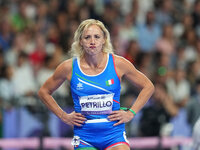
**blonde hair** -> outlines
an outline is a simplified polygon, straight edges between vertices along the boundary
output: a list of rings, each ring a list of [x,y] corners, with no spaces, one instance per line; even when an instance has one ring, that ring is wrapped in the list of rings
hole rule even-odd
[[[81,44],[80,46],[80,41],[82,37],[82,35],[85,29],[86,29],[90,26],[93,25],[97,25],[102,31],[104,35],[105,42],[103,48],[103,52],[112,53],[113,53],[113,49],[110,38],[110,35],[108,31],[105,27],[103,23],[101,21],[93,19],[86,19],[88,20],[84,20],[79,26],[75,32],[74,36],[74,40],[71,46],[71,48],[70,52],[71,56],[76,57],[82,57],[84,53],[84,49],[83,51]]]

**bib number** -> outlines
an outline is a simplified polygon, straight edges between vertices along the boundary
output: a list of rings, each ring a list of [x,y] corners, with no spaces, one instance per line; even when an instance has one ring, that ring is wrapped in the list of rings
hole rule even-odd
[[[109,114],[112,112],[113,100],[113,96],[115,95],[111,94],[97,94],[99,95],[94,95],[84,96],[79,98],[81,108],[81,112],[82,114],[91,115]]]

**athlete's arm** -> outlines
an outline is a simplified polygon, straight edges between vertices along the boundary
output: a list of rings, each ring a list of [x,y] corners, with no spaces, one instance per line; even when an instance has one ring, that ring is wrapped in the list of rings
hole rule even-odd
[[[149,99],[152,95],[154,91],[154,86],[150,80],[142,73],[135,68],[132,63],[129,62],[129,61],[122,57],[116,57],[119,63],[117,63],[117,71],[122,75],[120,76],[125,76],[129,81],[140,88],[141,88],[141,90],[134,104],[131,108],[133,110],[137,113],[144,105]]]
[[[53,97],[51,96],[54,91],[67,79],[69,81],[70,81],[72,72],[72,59],[69,59],[60,64],[56,69],[52,76],[48,78],[46,82],[42,85],[38,92],[38,94],[41,100],[48,108],[50,110],[56,115],[60,118],[66,123],[71,125],[75,125],[80,126],[83,121],[85,120],[83,116],[82,115],[78,113],[74,113],[74,112],[70,114],[65,113],[62,109],[57,103]]]
[[[153,93],[154,91],[154,87],[151,81],[142,73],[135,68],[132,63],[129,62],[129,61],[122,57],[118,56],[115,55],[114,57],[116,68],[117,74],[118,74],[120,78],[124,76],[125,77],[132,83],[136,85],[141,88],[141,90],[134,104],[130,108],[136,112],[137,113],[145,104],[149,99]],[[119,120],[119,118],[121,118],[119,122],[115,125],[117,125],[121,123],[130,121],[134,116],[132,112],[128,111],[127,112],[130,116],[126,116],[127,118],[128,119],[124,119],[125,117],[125,114],[118,114],[120,113],[114,111],[113,114],[113,116],[111,118],[115,120]],[[117,116],[118,118],[118,119],[114,117]],[[124,117],[120,117],[123,115]],[[131,118],[129,117],[131,116]]]

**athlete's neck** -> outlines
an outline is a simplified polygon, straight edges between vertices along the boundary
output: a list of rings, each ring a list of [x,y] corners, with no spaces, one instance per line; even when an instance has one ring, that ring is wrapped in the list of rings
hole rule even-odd
[[[91,55],[93,56],[89,55],[84,55],[84,56],[81,61],[82,62],[85,64],[86,64],[91,68],[95,69],[96,67],[96,69],[102,67],[104,67],[104,63],[106,59],[106,53],[102,52],[102,53],[97,54],[99,55]]]

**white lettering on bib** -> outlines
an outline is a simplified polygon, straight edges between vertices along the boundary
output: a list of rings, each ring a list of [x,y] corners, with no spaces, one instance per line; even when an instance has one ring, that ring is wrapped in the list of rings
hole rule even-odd
[[[112,111],[113,102],[113,98],[114,94],[100,94],[96,95],[92,95],[80,97],[79,98],[81,108],[81,112],[82,114],[93,115],[106,114],[110,114]]]

